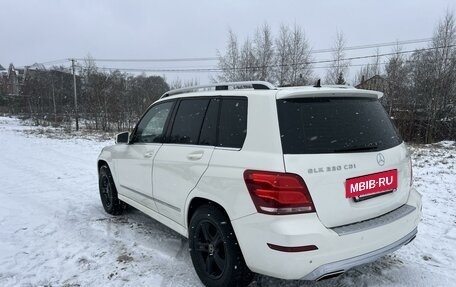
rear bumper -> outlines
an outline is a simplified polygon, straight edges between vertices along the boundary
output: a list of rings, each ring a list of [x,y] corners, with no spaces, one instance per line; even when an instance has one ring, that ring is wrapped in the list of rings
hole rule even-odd
[[[319,280],[324,276],[328,274],[333,274],[340,273],[344,272],[353,267],[372,262],[383,256],[393,252],[397,250],[403,246],[411,242],[416,236],[417,232],[417,228],[416,228],[404,237],[397,241],[391,244],[377,250],[364,254],[355,257],[349,258],[334,262],[329,263],[322,265],[301,279],[304,280]]]
[[[337,228],[329,229],[322,225],[316,214],[281,216],[273,216],[261,214],[254,214],[232,221],[233,226],[246,262],[251,270],[258,273],[284,279],[316,280],[328,274],[343,272],[353,267],[373,261],[380,257],[396,250],[413,240],[417,232],[417,226],[421,217],[421,196],[413,188],[408,199],[407,205],[413,208],[400,216],[380,218],[375,220],[373,225],[359,224],[364,227],[354,232],[340,232]],[[317,246],[318,250],[291,253],[274,250],[268,247],[267,243],[283,246],[293,247],[311,245]]]

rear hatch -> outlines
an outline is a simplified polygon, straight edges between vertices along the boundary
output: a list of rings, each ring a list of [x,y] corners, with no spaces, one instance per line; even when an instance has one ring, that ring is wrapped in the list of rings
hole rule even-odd
[[[287,172],[298,174],[304,179],[313,200],[319,218],[326,227],[333,227],[353,223],[379,216],[399,207],[407,201],[410,189],[411,173],[410,161],[406,147],[384,109],[376,96],[345,93],[329,95],[321,94],[310,97],[277,98],[278,115],[285,168]]]

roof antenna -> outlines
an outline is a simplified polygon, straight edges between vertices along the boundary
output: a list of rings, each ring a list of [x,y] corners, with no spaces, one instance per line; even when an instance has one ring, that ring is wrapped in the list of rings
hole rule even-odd
[[[316,83],[313,87],[317,88],[321,88],[321,83],[320,85],[321,80],[319,78]]]

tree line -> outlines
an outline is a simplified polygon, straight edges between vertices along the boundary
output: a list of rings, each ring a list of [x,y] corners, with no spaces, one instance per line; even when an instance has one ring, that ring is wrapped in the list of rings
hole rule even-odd
[[[402,49],[399,45],[386,55],[381,54],[378,50],[369,63],[360,67],[351,83],[358,88],[377,90],[384,92],[382,102],[406,141],[429,143],[446,139],[456,139],[456,26],[454,13],[447,12],[437,25],[431,41],[426,47],[409,52]],[[228,32],[226,48],[224,53],[218,52],[220,73],[215,80],[227,81],[264,80],[280,86],[306,85],[315,83],[317,77],[314,72],[313,64],[317,62],[313,59],[311,47],[303,29],[295,25],[291,27],[282,25],[275,37],[269,26],[265,24],[255,30],[253,39],[246,38],[241,44],[233,31]],[[346,84],[351,61],[346,55],[346,40],[343,33],[338,30],[333,44],[331,57],[322,80],[322,84]]]
[[[403,136],[408,140],[418,142],[430,143],[446,139],[456,139],[456,20],[454,14],[448,12],[438,24],[431,41],[427,46],[408,55],[399,47],[395,48],[391,56],[387,58],[383,69],[379,64],[378,56],[371,64],[362,68],[357,75],[357,79],[368,78],[376,74],[381,75],[384,80],[383,88],[373,87],[382,90],[385,94],[384,104],[387,110],[396,122]]]
[[[356,87],[383,91],[385,95],[382,101],[387,111],[395,122],[405,140],[428,143],[445,139],[456,139],[456,26],[454,13],[447,12],[437,25],[431,41],[426,47],[409,52],[398,46],[386,55],[377,53],[371,57],[370,63],[359,68],[352,81],[348,81],[351,62],[346,55],[347,40],[341,30],[336,33],[331,52],[331,59],[327,65],[323,76],[315,73],[315,61],[310,43],[303,28],[296,25],[289,26],[283,25],[279,28],[278,33],[274,35],[269,25],[265,24],[255,30],[252,38],[248,37],[241,42],[233,31],[228,32],[226,46],[223,51],[217,51],[219,73],[211,79],[218,82],[228,81],[264,80],[279,86],[312,85],[318,78],[322,77],[322,84],[345,84],[349,82]],[[118,71],[106,71],[100,67],[88,56],[84,62],[77,64],[76,83],[78,99],[78,114],[84,127],[88,129],[108,131],[121,131],[131,128],[149,105],[171,88],[178,88],[199,83],[195,80],[184,82],[178,79],[168,84],[162,76],[134,75]],[[73,87],[73,76],[67,67],[53,67],[49,69],[28,69],[18,73],[19,93],[8,97],[6,77],[0,75],[0,112],[30,117],[39,124],[48,123],[65,126],[69,129],[74,125],[75,111]]]
[[[135,75],[124,73],[118,70],[112,71],[103,71],[88,57],[85,62],[78,66],[78,70],[76,78],[76,90],[78,106],[77,113],[83,127],[90,130],[113,131],[119,131],[131,129],[148,106],[159,98],[162,94],[170,89],[164,78],[159,76]],[[22,116],[26,118],[32,118],[36,124],[51,124],[72,129],[74,125],[76,111],[75,104],[73,76],[67,67],[53,67],[45,70],[38,69],[26,70],[20,74],[20,94],[3,97],[3,112]],[[181,81],[175,84],[181,85]]]

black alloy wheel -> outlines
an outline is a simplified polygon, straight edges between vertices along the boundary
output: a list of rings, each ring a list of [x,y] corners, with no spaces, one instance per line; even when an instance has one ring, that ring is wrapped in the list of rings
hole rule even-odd
[[[205,265],[205,271],[208,277],[215,280],[220,278],[223,274],[225,270],[226,266],[226,248],[224,243],[222,240],[221,232],[218,227],[213,224],[210,221],[207,220],[203,221],[197,226],[195,242],[197,255],[201,265]]]
[[[102,165],[99,171],[99,191],[102,204],[106,212],[112,215],[118,215],[122,213],[124,209],[124,204],[118,198],[117,191],[110,171],[108,166]]]
[[[192,216],[189,227],[189,247],[191,258],[197,274],[202,282],[207,286],[212,287],[245,286],[249,285],[253,278],[253,274],[248,268],[245,262],[230,221],[225,212],[218,206],[211,204],[207,204],[199,207]]]
[[[112,199],[112,193],[109,182],[109,179],[107,175],[103,175],[101,179],[100,188],[100,196],[101,194],[102,201],[106,207],[107,209],[111,208],[112,204],[111,197]]]

